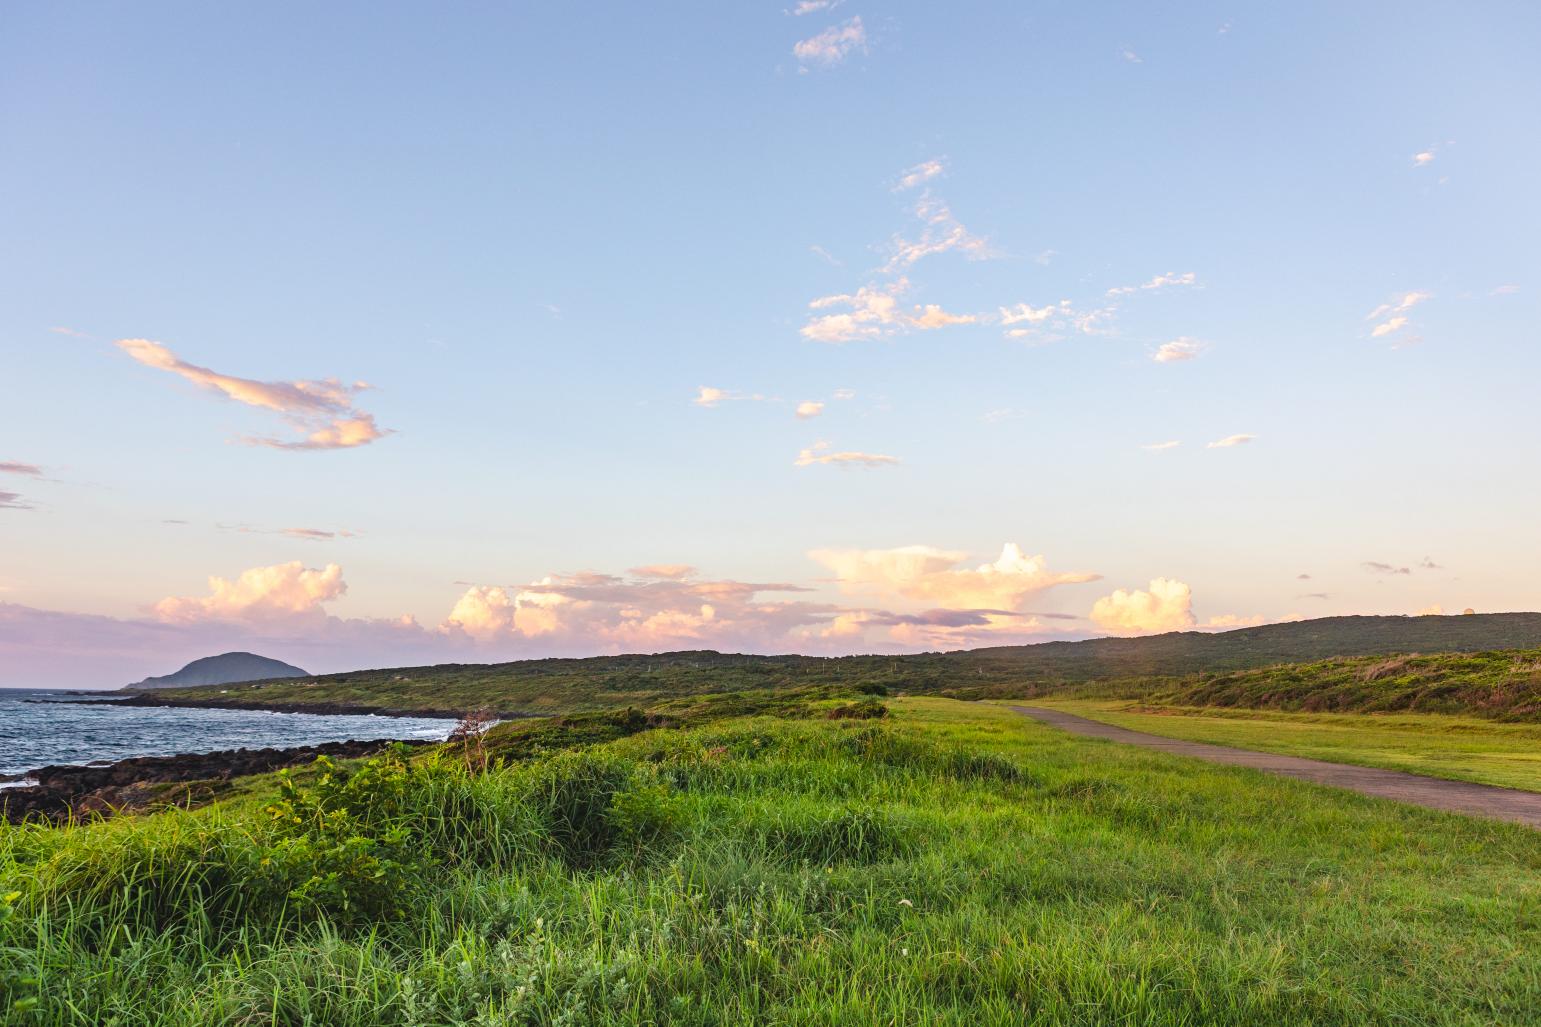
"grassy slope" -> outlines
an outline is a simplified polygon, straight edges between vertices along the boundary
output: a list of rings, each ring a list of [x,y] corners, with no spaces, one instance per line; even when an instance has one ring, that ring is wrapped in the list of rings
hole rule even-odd
[[[0,968],[41,974],[40,1010],[13,1023],[322,1024],[490,1023],[855,1024],[1475,1024],[1532,1022],[1541,1002],[1541,832],[1408,808],[1293,782],[1070,737],[989,705],[908,698],[888,722],[735,718],[628,734],[590,751],[655,783],[634,794],[677,815],[673,833],[569,858],[543,801],[552,781],[587,782],[562,755],[471,779],[448,772],[406,821],[438,859],[405,912],[364,925],[283,924],[253,913],[219,916],[260,865],[264,834],[249,803],[61,830],[0,830],[0,891],[22,890]],[[505,727],[495,741],[510,756],[564,744],[557,724]],[[745,697],[670,706],[676,719],[754,710]],[[626,734],[620,718],[589,718],[566,739]]]
[[[1130,729],[1163,736],[1358,765],[1387,768],[1432,776],[1541,792],[1541,725],[1497,723],[1488,720],[1433,714],[1322,714],[1178,706],[1123,700],[1073,700],[1037,699],[1033,702]]]
[[[1460,651],[1541,644],[1541,614],[1498,614],[1463,617],[1341,617],[1216,633],[1175,633],[1138,639],[1101,639],[946,654],[828,659],[795,656],[765,657],[696,652],[670,654],[378,670],[246,684],[168,690],[160,694],[176,699],[273,703],[346,703],[380,708],[461,710],[487,706],[510,712],[550,713],[602,708],[681,695],[799,685],[876,683],[913,693],[972,689],[1020,694],[1098,679],[1137,677],[1142,688],[1156,677],[1231,670],[1343,655]]]

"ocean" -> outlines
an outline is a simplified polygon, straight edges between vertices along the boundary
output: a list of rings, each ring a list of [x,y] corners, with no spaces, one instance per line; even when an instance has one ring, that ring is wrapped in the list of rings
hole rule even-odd
[[[229,710],[129,707],[81,704],[81,698],[112,698],[112,693],[89,696],[44,690],[0,689],[0,783],[45,765],[109,762],[128,758],[244,748],[287,747],[346,740],[397,739],[444,739],[456,722],[442,719],[384,717],[369,715],[326,715]]]

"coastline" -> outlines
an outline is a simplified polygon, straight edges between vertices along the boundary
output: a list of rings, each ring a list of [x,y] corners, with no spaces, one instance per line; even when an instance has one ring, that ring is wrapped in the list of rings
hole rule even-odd
[[[392,745],[406,745],[414,748],[442,743],[420,739],[403,740],[377,739],[340,741],[290,747],[245,748],[161,756],[132,757],[110,763],[85,765],[63,764],[32,769],[16,777],[21,782],[0,790],[0,819],[18,824],[30,818],[57,821],[84,815],[106,816],[154,807],[198,805],[218,797],[236,779],[309,763],[321,755],[345,759],[369,756]]]
[[[70,700],[79,705],[94,705],[199,709],[225,709],[257,712],[298,713],[321,715],[372,715],[385,717],[459,720],[469,712],[464,709],[378,707],[362,704],[340,703],[305,703],[283,702],[269,703],[235,699],[180,699],[136,693],[120,699],[98,699]],[[522,711],[493,710],[492,715],[500,720],[537,718],[543,715]]]

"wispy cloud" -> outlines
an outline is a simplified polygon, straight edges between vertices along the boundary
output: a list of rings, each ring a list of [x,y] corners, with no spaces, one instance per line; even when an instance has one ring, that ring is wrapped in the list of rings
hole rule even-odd
[[[43,477],[43,468],[34,464],[12,461],[0,461],[0,473],[23,475],[31,477]]]
[[[32,505],[24,501],[20,494],[13,492],[0,490],[0,509],[33,509]]]
[[[1198,356],[1205,348],[1203,344],[1188,337],[1179,337],[1160,346],[1152,356],[1153,361],[1160,363],[1170,363],[1190,360]]]
[[[802,16],[832,9],[839,6],[843,0],[802,0],[787,12],[793,16]]]
[[[840,64],[853,52],[866,52],[867,46],[866,30],[859,16],[855,16],[841,24],[827,28],[814,36],[797,42],[793,48],[793,54],[805,69],[810,65],[830,67]]]
[[[320,450],[350,448],[369,444],[390,433],[377,427],[373,416],[354,407],[354,395],[370,387],[361,381],[348,386],[336,379],[267,382],[227,375],[184,361],[160,343],[145,339],[122,339],[116,344],[134,359],[147,366],[175,374],[199,386],[248,406],[270,410],[284,416],[304,437],[295,441],[262,436],[241,440],[250,444],[289,450]]]
[[[832,255],[820,245],[814,244],[809,247],[810,252],[818,256],[831,265],[837,267],[844,267],[844,263]]]
[[[1175,273],[1167,272],[1155,276],[1142,284],[1136,285],[1116,287],[1107,290],[1106,295],[1110,297],[1132,294],[1141,291],[1157,290],[1173,286],[1191,286],[1197,284],[1196,272]]]
[[[709,408],[716,406],[725,399],[729,398],[728,393],[720,388],[708,386],[699,386],[697,397],[691,401],[696,405]]]
[[[912,240],[896,234],[891,241],[892,255],[883,269],[886,273],[894,273],[910,267],[924,258],[955,251],[972,260],[986,260],[996,255],[987,239],[976,235],[966,228],[953,214],[949,205],[931,195],[929,191],[921,194],[911,211],[923,225],[918,237]]]
[[[817,441],[810,447],[802,449],[794,462],[794,466],[803,467],[814,465],[829,465],[871,468],[894,465],[900,462],[896,457],[880,454],[873,454],[857,451],[835,451],[828,441]]]
[[[1403,576],[1412,574],[1411,568],[1407,566],[1397,566],[1380,561],[1364,561],[1361,566],[1366,570],[1379,575],[1388,575]]]
[[[1234,434],[1224,438],[1208,443],[1206,448],[1229,448],[1246,444],[1253,442],[1258,436],[1251,434]]]
[[[1420,167],[1428,165],[1434,161],[1436,157],[1436,148],[1429,149],[1415,153],[1412,158],[1412,163],[1416,166]]]
[[[1394,316],[1375,326],[1370,332],[1371,338],[1379,338],[1399,331],[1409,323],[1409,319],[1405,316]]]
[[[1514,294],[1520,292],[1520,286],[1513,284],[1504,284],[1494,288],[1489,292],[1489,296],[1497,296]]]
[[[926,161],[916,165],[903,172],[894,187],[894,191],[905,191],[927,182],[941,175],[945,170],[945,162],[939,158]]]
[[[1182,443],[1178,440],[1170,440],[1161,442],[1141,445],[1140,448],[1149,451],[1167,451],[1179,447]]]
[[[264,528],[241,524],[216,524],[220,530],[244,534],[279,535],[306,541],[333,541],[358,537],[358,532],[342,529],[324,529],[305,527]],[[188,523],[184,521],[167,522],[165,523]]]
[[[1426,291],[1416,290],[1402,294],[1394,300],[1379,305],[1365,317],[1365,321],[1380,321],[1370,331],[1370,338],[1381,338],[1399,332],[1411,323],[1407,313],[1419,304],[1431,298],[1432,294]]]
[[[66,326],[54,326],[47,329],[53,333],[73,338],[86,339],[93,338],[89,334]]]
[[[795,416],[800,419],[811,419],[819,416],[825,408],[825,403],[820,401],[804,401],[797,404],[795,411]]]
[[[1122,60],[1128,63],[1139,64],[1143,63],[1143,59],[1131,48],[1126,46],[1121,48],[1119,54]]]

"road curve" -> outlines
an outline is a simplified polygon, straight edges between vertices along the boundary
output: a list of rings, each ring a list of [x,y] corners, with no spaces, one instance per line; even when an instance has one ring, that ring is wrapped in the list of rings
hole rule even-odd
[[[1541,793],[1423,776],[1392,770],[1357,766],[1169,738],[1122,728],[1060,711],[1038,707],[1011,706],[1014,711],[1071,733],[1129,744],[1228,765],[1239,766],[1435,809],[1506,820],[1541,828]]]

